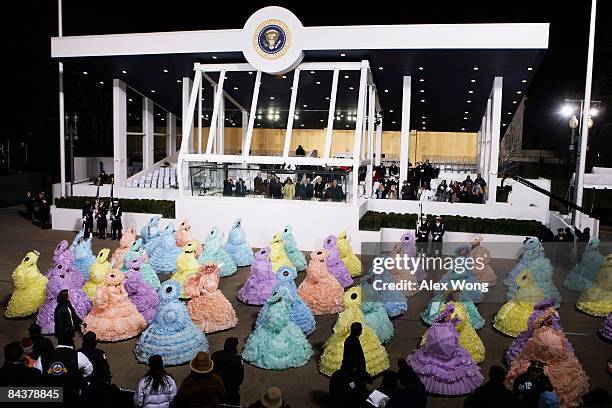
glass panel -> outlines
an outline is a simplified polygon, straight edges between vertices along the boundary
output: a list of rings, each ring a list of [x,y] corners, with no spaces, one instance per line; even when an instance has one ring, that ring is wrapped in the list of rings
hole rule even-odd
[[[360,71],[339,71],[339,77],[335,111],[335,117],[330,156],[340,158],[352,158],[353,154],[355,129],[356,125],[358,99],[359,93]]]
[[[199,153],[200,143],[200,137],[201,139],[201,153],[205,153],[207,144],[211,121],[214,103],[214,87],[203,75],[202,82],[202,110],[201,114],[202,124],[201,135],[199,131],[198,116],[199,111],[197,102],[195,106],[194,125],[194,135],[192,147],[194,152]],[[216,80],[218,80],[218,73]]]
[[[168,132],[167,123],[167,111],[159,106],[154,104],[154,163],[156,163],[168,156],[167,151],[167,136]]]
[[[126,138],[127,146],[127,177],[130,177],[135,174],[143,170],[143,147],[144,135],[136,135],[128,134]]]
[[[182,121],[181,119],[177,117],[176,120],[176,151],[180,151],[182,140]]]
[[[224,97],[223,124],[224,124],[223,133],[223,149],[218,151],[224,154],[233,155],[237,155],[242,154],[243,131],[245,132],[248,125],[248,120],[243,122],[243,111],[227,97]],[[248,112],[252,101],[255,79],[255,72],[227,72],[224,84],[225,93],[227,94]]]
[[[139,94],[130,88],[126,88],[127,99],[126,103],[127,107],[127,132],[134,133],[143,133],[143,122],[142,118],[143,102],[143,97]]]

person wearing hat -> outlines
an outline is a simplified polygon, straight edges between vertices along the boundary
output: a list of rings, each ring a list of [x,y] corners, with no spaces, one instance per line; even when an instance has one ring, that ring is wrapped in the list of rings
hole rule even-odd
[[[544,364],[539,361],[532,361],[526,372],[518,376],[513,383],[513,392],[521,407],[530,408],[538,408],[541,393],[554,390],[549,379],[544,372]]]
[[[260,398],[259,400],[249,406],[249,408],[289,408],[291,406],[282,399],[282,393],[280,389],[271,385],[266,391]]]
[[[54,346],[51,340],[43,336],[41,332],[41,328],[37,323],[33,323],[28,327],[29,337],[33,344],[32,357],[35,360],[43,354],[53,350]]]
[[[98,238],[104,240],[106,239],[107,225],[108,224],[107,219],[108,209],[101,199],[99,202],[98,208],[95,215],[98,233]]]
[[[214,366],[214,372],[222,378],[225,389],[225,395],[221,402],[232,405],[240,405],[240,387],[244,379],[244,368],[242,359],[237,350],[238,340],[236,337],[227,337],[225,341],[223,350],[216,351],[211,356]]]
[[[0,384],[5,387],[38,386],[41,384],[41,376],[39,370],[27,366],[23,348],[18,341],[7,344],[4,348],[4,363],[0,369]]]
[[[122,210],[119,204],[119,200],[114,200],[110,211],[111,229],[111,240],[120,240],[122,236]]]
[[[207,352],[200,352],[191,360],[190,365],[191,373],[182,382],[176,398],[176,407],[184,407],[188,408],[203,407],[217,408],[225,394],[225,389],[223,381],[219,375],[213,373],[214,364]]]
[[[91,406],[101,407],[110,405],[109,396],[109,389],[111,382],[111,376],[110,367],[104,351],[97,348],[97,340],[95,332],[87,332],[82,339],[82,348],[77,350],[89,359],[93,367],[92,373],[85,380],[83,391],[83,397],[86,403]]]
[[[28,367],[34,367],[35,361],[36,359],[32,357],[33,351],[33,344],[29,337],[25,337],[21,340],[20,344],[23,350],[25,363]]]
[[[84,238],[88,239],[93,232],[93,222],[94,218],[93,209],[91,204],[89,200],[86,200],[83,207],[82,212],[82,223],[84,231]]]
[[[140,408],[169,408],[172,404],[177,394],[177,387],[174,378],[166,372],[163,366],[163,358],[159,355],[151,355],[148,360],[149,371],[140,379],[134,395],[134,406]]]
[[[513,408],[517,406],[517,402],[512,392],[505,387],[503,383],[506,372],[501,366],[493,365],[489,371],[489,381],[478,388],[470,395],[466,399],[463,408],[486,408],[494,406],[501,408]]]
[[[432,241],[432,252],[434,256],[441,256],[442,254],[443,236],[445,232],[445,227],[442,221],[441,217],[437,216],[435,221],[431,227]]]

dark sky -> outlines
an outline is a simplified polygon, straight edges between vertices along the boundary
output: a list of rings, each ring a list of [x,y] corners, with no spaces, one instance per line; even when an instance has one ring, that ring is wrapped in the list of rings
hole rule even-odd
[[[581,0],[568,3],[541,0],[500,2],[460,1],[379,1],[367,3],[298,1],[292,2],[215,2],[175,0],[168,2],[132,0],[117,1],[113,0],[97,1],[64,0],[64,35],[97,34],[158,31],[240,28],[252,12],[266,5],[279,5],[291,9],[306,26],[323,25],[507,22],[551,22],[549,49],[527,93],[528,97],[524,141],[530,148],[562,148],[567,142],[568,133],[566,122],[559,117],[558,110],[564,98],[581,98],[584,91],[584,86],[590,1]],[[38,168],[57,172],[58,141],[57,108],[57,63],[50,60],[49,37],[57,35],[57,18],[56,1],[21,0],[4,7],[3,44],[5,57],[2,65],[5,108],[0,113],[5,132],[0,139],[9,138],[27,141]],[[612,9],[611,2],[599,0],[593,96],[608,105],[612,88]],[[591,137],[593,147],[607,154],[611,150],[605,136],[610,134],[610,112],[598,118]]]

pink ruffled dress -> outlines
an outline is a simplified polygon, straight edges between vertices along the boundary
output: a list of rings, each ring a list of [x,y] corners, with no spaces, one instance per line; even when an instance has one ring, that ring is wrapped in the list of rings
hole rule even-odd
[[[123,267],[124,257],[127,252],[129,252],[132,246],[136,240],[136,232],[134,226],[129,226],[126,231],[122,236],[119,242],[119,246],[113,253],[111,259],[111,263],[114,268],[120,269]]]
[[[326,261],[329,253],[324,249],[311,252],[310,261],[307,270],[307,275],[303,282],[298,286],[298,293],[311,310],[314,315],[321,315],[338,313],[345,309],[343,300],[344,294],[344,290],[336,278],[329,273],[326,266]]]
[[[489,250],[480,244],[482,238],[475,238],[472,242],[472,247],[470,257],[475,260],[474,265],[473,272],[477,280],[481,283],[488,283],[489,287],[496,285],[497,281],[497,277],[490,264],[491,259]]]
[[[192,237],[191,230],[191,226],[189,220],[183,219],[180,224],[178,229],[175,233],[176,246],[179,248],[182,248],[190,242],[194,243],[196,257],[199,257],[203,251],[203,247],[200,241],[196,240]]]

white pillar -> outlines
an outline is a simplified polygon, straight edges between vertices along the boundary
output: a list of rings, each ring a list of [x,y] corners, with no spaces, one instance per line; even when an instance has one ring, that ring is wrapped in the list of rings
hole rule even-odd
[[[173,156],[176,152],[177,149],[176,144],[176,137],[177,133],[176,124],[176,118],[174,114],[168,112],[166,117],[167,125],[167,132],[166,155],[169,156]]]
[[[382,119],[381,117],[381,122],[377,128],[376,130],[375,139],[375,165],[378,166],[381,164],[382,148]]]
[[[410,132],[410,119],[411,97],[411,76],[404,76],[403,79],[402,108],[402,117],[400,138],[400,186],[403,181],[408,179],[409,144]]]
[[[182,126],[186,126],[189,122],[189,115],[193,115],[193,112],[189,112],[189,103],[192,89],[193,85],[193,81],[187,77],[183,77],[182,80]],[[194,124],[195,123],[191,122],[189,133],[189,142],[191,145],[188,144],[187,153],[192,151],[194,131]],[[183,137],[184,137],[183,129],[179,129],[182,133]]]
[[[367,61],[362,61],[362,66],[360,72],[360,80],[358,98],[356,126],[354,135],[353,158],[352,181],[353,203],[354,205],[358,205],[358,172],[361,160],[361,136],[362,138],[364,120],[367,113],[366,108],[367,79],[369,64]]]
[[[226,125],[225,108],[225,97],[222,97],[220,101],[219,113],[218,128],[216,135],[215,146],[214,150],[216,153],[221,155],[224,154],[224,130]]]
[[[490,163],[491,129],[491,99],[489,98],[485,107],[484,126],[484,172],[482,175],[488,185],[489,183],[489,177]]]
[[[248,120],[249,118],[248,113],[245,109],[241,112],[242,116],[242,125],[241,142],[240,147],[241,145],[241,150],[242,151],[237,154],[242,154],[243,152],[248,130]]]
[[[147,97],[143,97],[143,107],[142,112],[144,137],[143,144],[143,170],[151,170],[154,164],[154,112],[153,101]]]
[[[488,186],[488,195],[487,204],[493,204],[496,202],[496,197],[498,182],[498,171],[499,161],[501,116],[502,112],[502,97],[503,77],[495,77],[493,85],[491,111],[491,128],[490,159],[489,177]]]
[[[127,173],[127,138],[126,134],[127,124],[126,87],[125,83],[117,79],[113,79],[113,132],[114,178],[114,182],[116,186],[122,187],[126,185]]]

